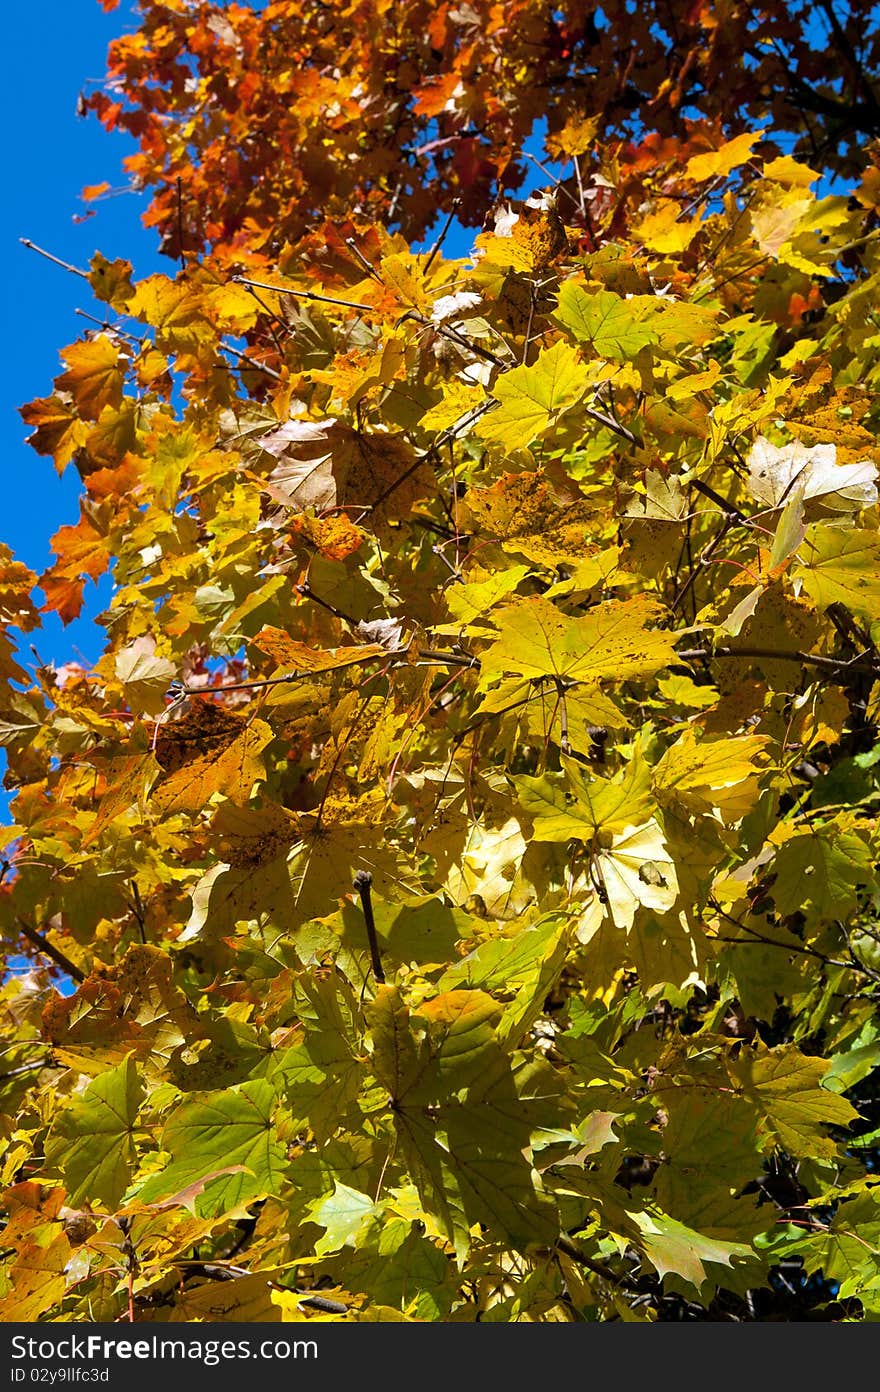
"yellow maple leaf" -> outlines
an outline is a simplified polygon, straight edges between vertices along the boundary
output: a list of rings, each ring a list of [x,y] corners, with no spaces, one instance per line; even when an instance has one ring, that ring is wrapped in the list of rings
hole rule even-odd
[[[694,156],[689,160],[685,168],[686,177],[695,181],[704,182],[714,178],[727,176],[733,169],[745,163],[749,158],[754,146],[764,133],[762,129],[755,132],[746,132],[722,144],[718,149]]]
[[[283,630],[266,625],[250,642],[268,654],[279,667],[291,672],[316,672],[333,670],[358,664],[376,657],[388,657],[388,650],[377,644],[364,644],[328,650],[314,649],[294,639]]]
[[[268,724],[258,719],[242,726],[241,732],[221,748],[213,747],[188,759],[155,786],[150,799],[150,806],[158,812],[167,814],[185,811],[198,812],[206,808],[213,795],[218,793],[237,802],[246,801],[255,783],[264,777],[265,769],[261,754],[274,738],[274,732]]]
[[[678,800],[689,812],[713,814],[727,826],[739,822],[753,807],[759,793],[758,782],[762,769],[754,761],[766,748],[769,741],[765,736],[747,735],[725,739],[698,740],[690,725],[661,758],[654,770],[654,789],[659,801]]]
[[[481,438],[500,444],[508,451],[522,449],[555,424],[558,417],[580,399],[587,385],[589,374],[579,361],[577,351],[569,345],[561,341],[542,351],[533,365],[517,367],[499,376],[493,385],[493,393],[500,403],[499,407],[478,424],[476,432]]]
[[[593,683],[614,679],[616,683],[651,675],[674,660],[674,633],[647,626],[662,616],[662,605],[644,596],[622,601],[613,600],[597,605],[581,618],[570,618],[543,596],[533,596],[505,606],[492,621],[501,635],[481,657],[481,686],[500,672],[517,674],[531,678],[548,677]]]
[[[652,211],[634,228],[634,235],[650,250],[665,254],[677,254],[686,250],[701,227],[701,219],[683,217],[681,204],[673,199],[659,199]]]
[[[382,258],[380,269],[381,277],[395,298],[404,306],[415,309],[424,314],[429,314],[431,309],[431,301],[426,292],[423,280],[415,256],[399,253]]]

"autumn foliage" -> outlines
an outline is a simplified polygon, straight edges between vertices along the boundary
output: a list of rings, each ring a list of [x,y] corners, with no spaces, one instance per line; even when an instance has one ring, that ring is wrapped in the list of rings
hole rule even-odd
[[[880,560],[876,383],[880,377],[880,35],[868,4],[602,3],[273,0],[263,8],[198,0],[142,0],[140,29],[111,46],[107,84],[86,104],[139,142],[128,163],[169,261],[168,273],[133,281],[131,265],[96,254],[86,275],[102,324],[65,349],[52,392],[22,408],[35,451],[82,478],[81,515],[53,537],[54,563],[39,577],[2,550],[1,727],[12,797],[0,906],[5,949],[33,966],[4,982],[3,1319],[560,1321],[879,1318],[880,1189],[875,1186],[880,964],[878,857]],[[111,574],[105,651],[96,665],[29,665],[28,635],[48,610],[75,619],[90,583]]]

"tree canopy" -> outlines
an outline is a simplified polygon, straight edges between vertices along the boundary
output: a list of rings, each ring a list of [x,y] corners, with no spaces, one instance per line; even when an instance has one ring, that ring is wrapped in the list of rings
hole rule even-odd
[[[139,30],[111,45],[106,83],[83,104],[139,141],[128,163],[170,267],[137,281],[129,263],[96,254],[84,276],[99,322],[66,348],[51,392],[21,408],[36,454],[81,476],[80,516],[53,536],[53,564],[39,577],[2,548],[1,723],[13,822],[5,829],[0,932],[31,967],[3,984],[2,1308],[5,1320],[559,1321],[876,1319],[880,1310],[880,1191],[876,1186],[880,886],[878,876],[880,561],[876,384],[880,375],[880,20],[869,4],[602,3],[272,0],[263,8],[196,0],[142,0]],[[88,583],[113,576],[98,662],[28,662],[28,638],[46,612],[76,618]]]

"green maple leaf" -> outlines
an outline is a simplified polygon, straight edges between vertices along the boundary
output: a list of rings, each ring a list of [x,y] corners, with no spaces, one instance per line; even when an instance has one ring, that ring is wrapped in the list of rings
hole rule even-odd
[[[319,1142],[326,1140],[342,1125],[349,1107],[357,1097],[363,1081],[364,1061],[358,1033],[359,1009],[351,987],[341,978],[313,982],[305,987],[301,1011],[308,1018],[304,1043],[280,1051],[271,1062],[270,1078],[281,1080],[295,1118],[310,1126]]]
[[[513,1076],[492,1028],[500,1013],[497,1003],[482,991],[449,991],[424,1003],[418,1011],[409,1011],[394,988],[381,989],[369,1012],[373,1036],[373,1069],[391,1097],[397,1137],[421,1199],[462,1255],[469,1248],[469,1229],[475,1221],[486,1224],[504,1241],[517,1248],[552,1241],[557,1229],[555,1210],[524,1154],[529,1144],[529,1122],[518,1106]]]
[[[662,1133],[666,1160],[655,1175],[654,1192],[661,1210],[714,1237],[737,1237],[748,1225],[744,1210],[739,1212],[732,1198],[761,1172],[760,1148],[750,1107],[739,1095],[684,1086],[670,1088],[664,1104],[668,1119]]]
[[[780,912],[790,914],[810,906],[819,918],[836,918],[848,913],[856,906],[858,886],[870,883],[873,877],[873,858],[870,846],[858,833],[836,819],[823,826],[809,826],[781,842],[772,864],[775,877],[772,888],[773,900]]]
[[[799,563],[792,569],[793,578],[801,582],[806,592],[818,607],[825,609],[835,603],[842,603],[854,614],[872,623],[880,619],[880,544],[874,531],[850,527],[816,524],[808,529],[803,542],[798,549]]]
[[[369,1219],[382,1211],[377,1204],[365,1194],[337,1181],[332,1195],[315,1203],[308,1212],[308,1216],[326,1229],[324,1235],[315,1245],[316,1255],[339,1250],[342,1246],[357,1247],[359,1234]]]
[[[540,353],[534,364],[511,369],[497,378],[492,389],[500,405],[478,424],[477,433],[483,439],[500,444],[509,452],[525,448],[539,435],[546,433],[562,413],[580,400],[587,386],[588,374],[579,361],[577,351],[561,341]]]
[[[618,361],[629,361],[637,357],[642,350],[656,342],[656,334],[650,325],[642,322],[645,307],[606,290],[588,291],[574,281],[566,281],[560,289],[558,305],[553,318],[579,341],[589,343],[599,356]]]
[[[444,964],[454,957],[458,942],[469,937],[473,927],[472,919],[463,911],[450,906],[439,897],[405,899],[398,903],[390,903],[374,897],[372,901],[377,939],[383,959],[401,963],[416,963],[426,966]],[[367,945],[363,914],[359,905],[349,902],[344,905],[339,919],[344,941],[353,951],[366,952]]]
[[[276,1100],[275,1090],[266,1080],[256,1080],[219,1092],[197,1096],[175,1109],[162,1131],[162,1146],[172,1155],[172,1163],[138,1187],[135,1195],[139,1203],[152,1203],[173,1195],[212,1175],[197,1203],[198,1212],[208,1215],[220,1214],[262,1196],[279,1192],[286,1168],[286,1154],[271,1126]]]
[[[490,991],[516,989],[532,978],[551,954],[565,927],[565,921],[551,915],[542,922],[514,932],[510,935],[489,940],[447,969],[438,984],[441,991],[463,986]]]
[[[845,1127],[859,1115],[847,1100],[821,1085],[831,1066],[826,1059],[806,1056],[793,1044],[785,1044],[772,1049],[745,1050],[737,1059],[728,1060],[728,1070],[732,1081],[760,1118],[762,1128],[773,1141],[795,1156],[834,1157],[838,1150],[837,1144],[828,1138],[822,1129],[823,1123]]]
[[[456,1295],[455,1265],[433,1241],[414,1230],[411,1222],[400,1218],[377,1219],[368,1222],[360,1235],[356,1251],[346,1251],[340,1278],[346,1289],[365,1292],[374,1302],[392,1309],[405,1310],[413,1317],[422,1320],[442,1320],[448,1313]]]
[[[753,1248],[743,1243],[725,1241],[705,1236],[654,1208],[628,1213],[637,1230],[635,1244],[661,1277],[668,1273],[678,1275],[699,1290],[707,1279],[706,1262],[731,1267],[735,1257],[753,1257]]]
[[[549,915],[544,921],[515,933],[510,937],[491,940],[448,969],[437,984],[442,991],[462,985],[506,993],[515,992],[514,1000],[506,1008],[498,1029],[499,1040],[515,1042],[529,1029],[542,1010],[550,988],[562,969],[568,946],[567,920]]]
[[[146,1089],[132,1057],[128,1055],[118,1067],[101,1074],[90,1083],[81,1096],[70,1100],[56,1118],[46,1143],[46,1163],[63,1175],[71,1204],[87,1202],[102,1204],[111,1211],[115,1209],[130,1180],[136,1160],[133,1126]]]

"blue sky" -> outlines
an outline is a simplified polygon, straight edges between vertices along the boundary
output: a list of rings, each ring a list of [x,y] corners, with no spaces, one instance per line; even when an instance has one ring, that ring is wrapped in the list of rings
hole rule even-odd
[[[37,455],[23,442],[28,432],[16,410],[23,402],[51,393],[53,377],[62,369],[58,351],[81,335],[86,325],[74,310],[101,313],[84,281],[64,271],[19,244],[19,237],[26,237],[65,260],[85,269],[95,251],[132,260],[138,276],[171,267],[156,251],[156,235],[140,225],[147,197],[128,193],[92,204],[96,215],[78,224],[73,219],[87,210],[80,197],[83,186],[108,181],[114,188],[125,184],[121,159],[135,147],[125,135],[105,132],[94,116],[83,120],[75,115],[78,92],[103,76],[108,41],[135,26],[127,1],[106,15],[95,0],[50,0],[46,3],[6,6],[7,76],[3,87],[4,187],[2,222],[2,301],[0,442],[2,446],[3,507],[0,513],[0,538],[38,572],[50,562],[49,539],[59,526],[77,520],[79,479],[72,464],[59,480],[51,460]],[[44,659],[96,658],[101,650],[101,632],[86,616],[65,629],[48,615],[45,631],[32,636]],[[86,594],[89,613],[98,613],[109,592],[109,581],[101,591],[88,583]]]

